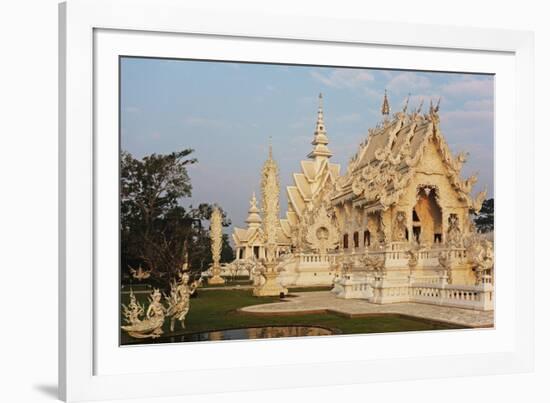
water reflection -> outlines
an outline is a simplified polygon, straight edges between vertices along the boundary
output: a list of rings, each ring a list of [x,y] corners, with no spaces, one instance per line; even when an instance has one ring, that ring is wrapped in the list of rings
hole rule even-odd
[[[254,339],[289,337],[314,336],[321,336],[335,334],[332,330],[320,327],[310,326],[267,326],[263,327],[258,327],[234,329],[214,331],[196,333],[178,336],[164,337],[156,340],[156,342],[166,343],[169,342],[187,342],[208,341],[231,340]]]

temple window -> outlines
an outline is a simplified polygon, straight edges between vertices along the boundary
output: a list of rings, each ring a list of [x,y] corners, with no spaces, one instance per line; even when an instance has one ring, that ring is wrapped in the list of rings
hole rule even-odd
[[[415,241],[419,242],[420,238],[421,230],[420,226],[414,226],[413,229],[413,236]]]
[[[353,236],[354,246],[356,248],[360,247],[359,246],[359,236],[358,232],[354,232]]]
[[[366,230],[365,232],[364,230],[364,245],[366,246],[370,246],[370,231]]]
[[[435,233],[434,236],[434,243],[441,243],[442,241],[442,234],[440,233]]]
[[[344,234],[343,237],[343,248],[346,249],[348,248],[348,234]]]
[[[257,258],[259,258],[259,253],[260,247],[258,246],[254,246],[253,248],[254,252],[254,256]]]
[[[426,186],[421,188],[418,190],[417,201],[412,213],[413,217],[413,233],[414,237],[418,242],[430,244],[435,242],[435,234],[442,234],[442,210],[438,203],[436,196],[436,191],[432,188]]]

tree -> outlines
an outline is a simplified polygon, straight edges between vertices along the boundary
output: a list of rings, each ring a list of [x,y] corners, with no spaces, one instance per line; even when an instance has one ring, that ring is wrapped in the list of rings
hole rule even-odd
[[[183,198],[191,196],[191,182],[187,172],[187,166],[196,163],[196,159],[187,157],[194,151],[188,149],[165,155],[152,154],[140,160],[136,159],[129,153],[123,151],[121,161],[121,269],[127,274],[130,267],[142,266],[151,272],[151,283],[166,289],[186,262],[191,272],[191,280],[210,267],[212,260],[208,227],[204,222],[210,219],[214,206],[203,202],[196,208],[189,206],[187,210],[179,204]],[[233,250],[229,244],[228,237],[224,235],[222,247],[222,262],[233,260]],[[222,225],[227,227],[232,223],[222,209]]]
[[[484,201],[481,208],[479,212],[474,219],[475,225],[479,232],[485,233],[490,232],[494,230],[494,199],[492,198]]]
[[[194,150],[188,149],[164,155],[154,154],[147,156],[140,160],[136,159],[129,153],[123,151],[121,161],[121,203],[120,207],[121,225],[121,266],[124,271],[134,265],[142,265],[151,272],[153,280],[164,285],[168,284],[182,266],[186,256],[185,242],[195,229],[196,225],[183,207],[179,206],[179,199],[190,196],[192,187],[186,167],[196,162],[194,158],[187,158]]]

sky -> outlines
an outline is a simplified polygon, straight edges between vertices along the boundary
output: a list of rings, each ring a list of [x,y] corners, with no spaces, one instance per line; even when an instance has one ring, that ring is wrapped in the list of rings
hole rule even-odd
[[[454,155],[462,150],[470,153],[461,173],[464,178],[475,173],[480,178],[474,189],[474,194],[486,188],[493,198],[494,100],[494,76],[488,75],[326,67],[140,58],[121,58],[121,148],[139,158],[152,153],[167,153],[192,147],[198,162],[188,168],[193,188],[191,197],[180,201],[184,207],[205,202],[218,204],[226,211],[234,226],[244,227],[251,195],[254,190],[260,196],[260,172],[267,155],[271,136],[274,159],[279,163],[281,187],[281,217],[285,214],[287,203],[285,186],[292,184],[292,173],[300,171],[299,163],[311,151],[318,106],[318,94],[323,93],[323,107],[330,148],[333,153],[332,162],[341,164],[341,173],[345,172],[347,162],[367,135],[367,131],[381,120],[380,109],[385,89],[393,112],[401,110],[406,98],[410,94],[409,108],[416,108],[423,99],[425,112],[431,99],[435,102],[441,97],[440,111],[441,129]]]

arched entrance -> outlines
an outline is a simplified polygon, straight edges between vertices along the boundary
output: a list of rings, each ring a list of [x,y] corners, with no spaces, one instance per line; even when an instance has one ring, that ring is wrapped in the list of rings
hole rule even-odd
[[[412,211],[413,233],[413,239],[421,243],[431,244],[438,241],[440,242],[442,238],[442,211],[440,206],[438,205],[436,197],[436,190],[432,187],[422,187],[418,189],[417,202]]]

